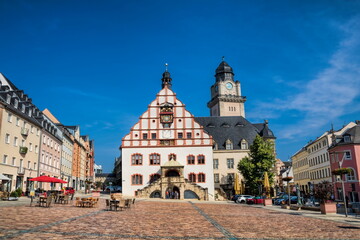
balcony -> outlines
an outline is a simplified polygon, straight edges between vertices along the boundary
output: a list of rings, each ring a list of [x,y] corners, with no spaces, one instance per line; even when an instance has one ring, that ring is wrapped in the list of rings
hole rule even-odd
[[[21,134],[24,136],[28,136],[29,130],[30,129],[22,127],[21,130]]]
[[[25,168],[21,167],[19,167],[17,173],[20,175],[24,175],[25,171]]]
[[[28,148],[26,147],[20,147],[19,149],[19,153],[22,154],[26,154],[28,150]]]

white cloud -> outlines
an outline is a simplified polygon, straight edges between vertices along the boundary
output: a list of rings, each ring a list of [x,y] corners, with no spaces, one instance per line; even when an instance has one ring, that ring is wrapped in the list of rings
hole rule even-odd
[[[291,96],[287,96],[281,100],[278,99],[271,103],[260,103],[256,112],[250,113],[250,116],[261,116],[264,118],[281,118],[281,116],[290,112],[297,112],[300,117],[298,122],[283,126],[279,132],[277,132],[278,137],[290,139],[296,136],[304,136],[309,133],[350,112],[354,111],[355,101],[360,94],[360,16],[357,16],[345,24],[338,27],[343,31],[345,36],[332,56],[329,60],[329,67],[324,69],[313,79],[309,80],[307,84],[297,93]],[[277,76],[278,80],[282,78]]]

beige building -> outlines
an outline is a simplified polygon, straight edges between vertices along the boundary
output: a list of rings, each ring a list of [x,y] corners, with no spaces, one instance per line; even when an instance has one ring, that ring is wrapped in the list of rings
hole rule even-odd
[[[244,104],[247,98],[242,95],[240,82],[234,80],[234,74],[232,68],[223,60],[217,68],[215,72],[215,83],[210,87],[211,95],[211,99],[208,104],[210,111],[211,117],[196,117],[195,119],[213,138],[213,163],[215,187],[215,192],[219,199],[230,198],[234,193],[234,184],[235,174],[238,174],[239,180],[242,187],[242,193],[246,192],[245,183],[242,176],[237,169],[238,164],[242,158],[247,157],[250,151],[249,148],[257,134],[261,136],[265,139],[269,139],[275,142],[275,137],[273,133],[269,128],[267,121],[257,124],[253,124],[245,119],[245,109]]]
[[[333,140],[333,136],[339,136],[352,127],[356,125],[354,122],[350,122],[350,123],[344,126],[340,129],[336,131],[333,130],[327,131],[313,141],[311,141],[305,146],[297,152],[291,157],[293,163],[293,167],[295,184],[299,184],[300,190],[308,194],[310,190],[308,184],[308,183],[315,184],[325,181],[333,182],[332,177],[329,158],[328,149],[332,144]]]
[[[32,100],[22,91],[16,88],[10,81],[0,74],[0,173],[11,179],[6,182],[1,190],[10,191],[20,188],[25,192],[31,189],[33,183],[29,179],[37,176],[39,166],[38,165],[41,129],[42,127],[35,118],[40,115],[40,111],[32,104]]]

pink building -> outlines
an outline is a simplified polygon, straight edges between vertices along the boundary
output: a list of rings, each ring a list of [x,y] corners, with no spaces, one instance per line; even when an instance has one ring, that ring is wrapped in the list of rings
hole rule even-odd
[[[360,121],[356,121],[357,125],[351,128],[339,136],[334,139],[333,144],[329,149],[330,161],[332,171],[341,167],[344,168],[350,168],[352,172],[343,176],[345,190],[345,194],[348,198],[349,202],[359,202],[359,198],[360,186],[359,182],[360,164]],[[333,176],[334,187],[335,197],[336,200],[343,200],[342,186],[340,176]]]

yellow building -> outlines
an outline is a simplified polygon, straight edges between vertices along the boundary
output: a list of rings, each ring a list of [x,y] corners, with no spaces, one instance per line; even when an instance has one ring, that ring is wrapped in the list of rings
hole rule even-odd
[[[29,181],[30,178],[37,177],[39,168],[38,164],[39,156],[41,129],[42,127],[36,119],[40,115],[40,111],[32,104],[32,100],[21,90],[17,89],[13,84],[0,73],[0,160],[0,173],[11,179],[5,183],[0,190],[11,191],[20,188],[25,192],[31,189],[33,182]]]
[[[291,157],[293,169],[294,179],[294,183],[298,185],[301,191],[305,193],[309,193],[309,189],[308,182],[310,181],[309,174],[309,169],[308,152],[304,146],[302,149],[301,149]]]

